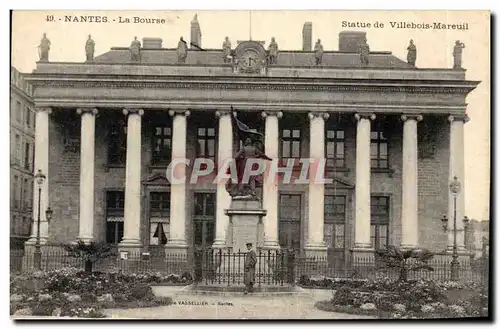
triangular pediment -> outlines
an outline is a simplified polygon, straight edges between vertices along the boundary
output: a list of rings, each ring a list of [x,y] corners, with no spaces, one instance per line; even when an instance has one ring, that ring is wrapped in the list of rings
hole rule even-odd
[[[164,175],[160,173],[155,173],[153,174],[145,180],[144,179],[143,184],[148,185],[170,185],[170,183],[165,175]]]

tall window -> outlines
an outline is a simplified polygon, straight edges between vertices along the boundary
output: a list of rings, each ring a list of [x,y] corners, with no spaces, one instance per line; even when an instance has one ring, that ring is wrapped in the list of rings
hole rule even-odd
[[[282,248],[292,248],[297,251],[299,251],[301,246],[301,232],[300,228],[301,214],[301,194],[280,194],[279,215],[279,243]]]
[[[215,137],[216,133],[215,128],[198,127],[197,132],[197,144],[196,153],[197,157],[209,158],[215,161]]]
[[[389,240],[389,231],[390,201],[389,197],[385,196],[371,196],[371,241],[372,245],[376,250],[388,244]]]
[[[19,178],[16,174],[14,177],[14,207],[16,208],[20,208],[20,202],[19,197],[20,199],[20,194],[19,192],[21,187]]]
[[[22,196],[23,209],[28,209],[29,207],[28,203],[29,201],[28,194],[29,190],[28,185],[28,180],[26,177],[24,180],[22,193],[23,197]]]
[[[27,105],[25,108],[25,118],[26,126],[29,127],[31,126],[31,110]]]
[[[371,150],[370,148],[371,156],[371,168],[381,168],[383,169],[388,168],[388,140],[384,131],[378,129],[371,132]]]
[[[153,146],[152,163],[156,165],[161,164],[167,164],[171,161],[172,139],[172,129],[170,126],[163,125],[154,127]]]
[[[150,215],[151,221],[150,226],[151,240],[151,244],[164,245],[168,242],[168,237],[169,225],[168,219],[170,216],[170,192],[150,192]]]
[[[324,239],[325,243],[330,250],[335,251],[343,252],[345,247],[345,228],[346,206],[346,197],[342,195],[325,195],[324,214],[325,221],[324,226]]]
[[[126,134],[127,128],[123,119],[115,122],[110,125],[109,130],[108,159],[108,163],[112,165],[118,165],[125,164],[126,154]]]
[[[215,193],[195,193],[194,199],[195,203],[194,216],[194,237],[195,247],[201,249],[210,248],[214,242],[215,236],[215,208],[216,200]]]
[[[31,168],[31,163],[30,159],[31,159],[30,155],[31,147],[29,142],[26,142],[25,145],[24,163],[24,168],[28,170],[32,169]]]
[[[21,123],[21,118],[22,112],[21,114],[22,109],[21,107],[21,103],[20,101],[16,101],[15,109],[15,113],[16,121],[20,123]]]
[[[293,158],[295,159],[300,158],[301,152],[301,129],[294,129],[286,128],[281,130],[281,153],[280,157],[285,164],[287,163],[288,159]]]
[[[344,130],[339,130],[327,129],[326,134],[326,163],[327,167],[334,167],[341,168],[345,166],[345,134]]]
[[[12,207],[16,207],[16,202],[17,196],[16,197],[17,188],[18,183],[19,185],[18,179],[19,179],[17,175],[15,175],[14,174],[13,179],[11,186],[11,205]]]
[[[21,139],[19,134],[16,134],[15,137],[15,163],[19,165],[21,161]]]
[[[106,214],[107,218],[106,229],[106,237],[107,243],[113,244],[117,244],[122,240],[124,231],[124,223],[123,218],[124,214],[125,194],[123,191],[106,191]]]

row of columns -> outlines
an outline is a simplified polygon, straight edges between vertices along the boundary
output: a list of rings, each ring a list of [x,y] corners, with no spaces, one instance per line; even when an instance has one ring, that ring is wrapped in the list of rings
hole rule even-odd
[[[141,182],[141,118],[144,113],[143,109],[124,109],[123,114],[127,116],[127,142],[124,223],[124,236],[120,245],[124,248],[140,246]],[[402,220],[402,247],[409,248],[418,246],[418,134],[417,123],[422,120],[422,115],[403,115],[403,143]],[[371,216],[370,191],[370,163],[371,121],[375,120],[375,114],[357,113],[356,156],[355,250],[371,250],[370,231]],[[77,113],[81,115],[80,216],[78,238],[88,242],[94,239],[93,229],[94,221],[94,174],[95,152],[95,123],[96,109],[78,109]],[[41,232],[42,242],[48,238],[48,227],[44,211],[48,206],[49,168],[48,164],[49,148],[49,119],[50,109],[38,109],[36,117],[37,127],[35,137],[35,171],[41,170],[48,175],[42,186],[41,203]],[[323,252],[326,248],[323,239],[324,213],[324,185],[310,180],[308,195],[308,228],[306,252]],[[167,246],[173,249],[186,249],[186,187],[185,183],[171,185],[170,237]],[[264,247],[268,249],[278,249],[278,181],[266,174],[263,187],[263,208],[268,211],[264,221]],[[450,116],[450,179],[456,175],[463,182],[464,173],[463,124],[468,120],[467,116]],[[233,154],[233,130],[230,111],[218,111],[214,114],[219,118],[218,151],[218,167],[225,166]],[[170,110],[169,115],[173,117],[172,160],[186,158],[187,118],[191,112]],[[231,199],[222,182],[217,185],[216,232],[214,247],[225,247],[229,218],[223,211],[229,208]],[[310,132],[310,159],[325,159],[324,121],[329,118],[327,113],[309,113]],[[277,159],[279,155],[279,119],[283,116],[283,112],[261,112],[265,122],[265,151],[270,158]],[[457,198],[457,219],[464,218],[464,192]],[[185,177],[185,166],[176,166],[175,176]],[[453,198],[450,193],[449,212],[453,215]],[[38,185],[34,190],[34,203],[38,203]],[[34,224],[38,216],[37,207],[33,207]],[[458,240],[459,249],[463,248],[463,233]],[[36,238],[33,234],[28,243],[34,243]],[[461,228],[461,220],[457,220],[457,228]],[[448,245],[452,244],[450,237]]]

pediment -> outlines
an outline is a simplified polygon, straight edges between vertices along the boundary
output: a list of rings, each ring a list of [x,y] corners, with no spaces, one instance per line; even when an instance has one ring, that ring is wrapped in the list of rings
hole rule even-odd
[[[325,185],[329,188],[342,189],[354,189],[355,185],[347,179],[336,175],[331,175],[331,177],[326,177],[334,180],[333,181],[333,182]]]
[[[143,184],[148,185],[170,185],[170,183],[166,176],[160,173],[154,173],[145,180],[144,179]]]

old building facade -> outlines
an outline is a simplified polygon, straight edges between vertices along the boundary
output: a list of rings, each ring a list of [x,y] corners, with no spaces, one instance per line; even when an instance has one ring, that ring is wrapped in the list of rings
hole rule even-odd
[[[11,244],[16,245],[21,244],[29,237],[32,218],[33,192],[33,167],[35,140],[34,136],[35,132],[35,111],[33,99],[33,89],[31,85],[27,83],[23,75],[15,68],[11,66],[10,89],[10,174],[10,230]]]
[[[451,178],[457,176],[464,183],[463,125],[467,121],[465,97],[478,83],[466,80],[464,69],[417,69],[387,52],[369,52],[369,63],[362,64],[357,49],[361,40],[359,32],[343,32],[338,51],[325,51],[320,64],[315,64],[315,54],[307,43],[302,51],[279,50],[276,63],[269,64],[263,42],[243,41],[234,46],[230,62],[224,58],[222,49],[190,48],[184,61],[173,48],[163,48],[161,39],[144,39],[138,60],[132,59],[129,48],[117,47],[87,63],[40,62],[30,79],[34,85],[37,120],[35,168],[47,173],[41,196],[42,213],[49,205],[55,211],[49,225],[42,214],[42,241],[98,240],[116,244],[123,249],[164,245],[167,250],[189,252],[202,248],[223,248],[227,246],[228,217],[224,213],[231,201],[223,184],[215,184],[208,180],[188,181],[196,158],[211,158],[219,165],[236,153],[240,144],[233,132],[231,107],[240,120],[263,134],[265,154],[284,163],[291,158],[294,172],[301,172],[301,158],[326,159],[325,176],[334,180],[327,184],[289,184],[265,180],[258,188],[266,215],[263,220],[264,238],[259,247],[266,249],[291,248],[305,254],[323,254],[334,260],[346,260],[352,252],[361,254],[386,244],[426,247],[436,251],[445,250],[452,240],[442,229],[441,216],[453,214],[452,201],[448,186]],[[183,184],[170,184],[165,172],[172,159],[187,158],[191,163],[184,168],[188,178]],[[465,216],[464,198],[462,193],[457,196],[457,217]],[[192,30],[201,46],[198,21]],[[461,249],[465,251],[463,235],[458,238]]]

